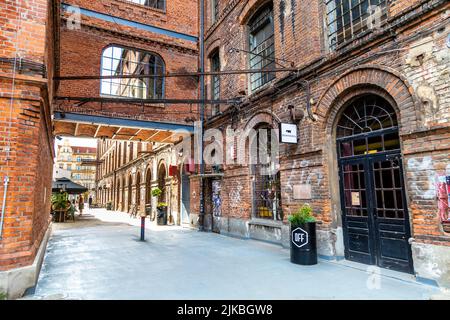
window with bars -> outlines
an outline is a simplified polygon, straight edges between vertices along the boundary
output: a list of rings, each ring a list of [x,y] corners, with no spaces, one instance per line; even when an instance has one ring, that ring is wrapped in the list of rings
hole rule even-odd
[[[274,169],[275,165],[274,160],[272,157],[272,136],[274,133],[271,127],[264,124],[255,129],[257,133],[255,138],[256,140],[256,164],[252,165],[253,169],[254,179],[253,189],[254,215],[256,218],[280,221],[284,220],[281,207],[281,189],[280,172]],[[261,134],[265,134],[266,138],[261,140]]]
[[[165,10],[165,0],[128,0],[126,1],[130,2],[146,6],[162,10]]]
[[[275,66],[274,33],[273,10],[272,4],[261,9],[252,19],[249,24],[249,41],[251,54],[250,55],[250,69],[273,69]],[[275,78],[275,73],[255,73],[251,75],[251,90],[253,91],[258,89]]]
[[[158,55],[143,51],[115,46],[110,46],[104,50],[102,58],[102,76],[107,76],[160,75],[164,74],[165,67],[162,59]],[[106,95],[122,97],[145,99],[159,99],[163,98],[164,92],[164,77],[150,77],[148,78],[127,78],[103,79],[101,86],[101,94]]]
[[[387,18],[387,0],[324,0],[326,7],[326,23],[328,35],[328,43],[330,50],[334,50],[341,44],[370,29],[374,29],[380,26]]]
[[[220,98],[220,76],[218,75],[213,75],[211,78],[211,96],[212,100],[219,100]],[[217,50],[211,57],[211,71],[214,72],[218,72],[221,70],[219,53]],[[220,111],[220,105],[216,104],[212,106],[212,116],[217,115]]]
[[[220,12],[219,9],[219,0],[211,0],[212,19],[212,23],[214,23],[218,20]]]

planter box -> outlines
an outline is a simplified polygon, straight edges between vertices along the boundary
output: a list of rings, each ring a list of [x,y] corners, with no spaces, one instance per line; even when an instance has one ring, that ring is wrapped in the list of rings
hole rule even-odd
[[[311,223],[307,223],[303,225],[293,227],[291,225],[291,244],[290,242],[291,250],[291,262],[296,264],[303,265],[313,265],[317,264],[317,251],[316,228],[316,223],[315,222]]]

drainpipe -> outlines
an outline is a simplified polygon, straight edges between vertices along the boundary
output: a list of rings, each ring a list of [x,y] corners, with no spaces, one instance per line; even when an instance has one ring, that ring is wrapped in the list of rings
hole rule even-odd
[[[9,178],[7,175],[4,179],[4,192],[2,208],[1,214],[0,227],[0,240],[2,239],[3,233],[4,218],[6,209],[6,205],[7,191],[9,182]]]
[[[306,93],[306,97],[307,101],[306,106],[308,116],[312,121],[316,122],[317,120],[317,119],[312,110],[311,103],[311,95],[310,82],[306,80],[299,80],[298,83],[302,85],[305,89]]]
[[[201,99],[200,108],[200,117],[201,141],[199,145],[200,159],[200,204],[199,231],[204,231],[205,202],[204,195],[204,181],[203,176],[205,172],[203,152],[203,137],[205,110],[205,78],[204,74],[205,68],[205,57],[204,34],[205,29],[204,22],[205,24],[204,13],[205,9],[204,0],[200,0],[200,37],[199,41],[200,51],[200,71],[201,75],[199,79],[200,81],[200,101]]]

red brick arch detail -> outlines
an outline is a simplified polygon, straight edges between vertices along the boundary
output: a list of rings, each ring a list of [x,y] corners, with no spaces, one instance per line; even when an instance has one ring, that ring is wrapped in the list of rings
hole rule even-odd
[[[330,86],[321,96],[315,109],[315,114],[324,120],[323,125],[327,133],[331,133],[334,120],[339,110],[349,99],[365,93],[372,93],[380,95],[389,101],[396,110],[399,118],[400,130],[404,132],[415,130],[419,126],[420,118],[420,114],[417,101],[413,93],[413,89],[405,78],[395,70],[387,67],[374,65],[354,67],[345,73]]]
[[[215,40],[207,46],[206,51],[206,57],[210,58],[213,52],[217,51],[216,50],[220,52],[220,49],[221,39],[217,39]]]
[[[254,128],[259,124],[263,123],[267,123],[272,125],[273,129],[278,129],[279,127],[280,120],[275,114],[271,114],[270,112],[263,111],[256,114],[248,121],[247,122],[244,128],[244,132],[246,132]]]
[[[264,5],[268,3],[272,2],[272,0],[249,0],[243,8],[239,16],[238,15],[238,20],[239,24],[243,25],[247,23],[251,18],[255,12],[256,12]]]

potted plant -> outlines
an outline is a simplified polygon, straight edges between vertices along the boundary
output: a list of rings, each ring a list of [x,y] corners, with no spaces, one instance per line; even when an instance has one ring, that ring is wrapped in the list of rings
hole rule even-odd
[[[163,202],[159,202],[157,205],[157,224],[160,225],[167,225],[168,219],[167,213],[168,205],[167,203]]]
[[[296,264],[305,265],[313,265],[317,264],[317,254],[316,231],[316,220],[312,213],[312,207],[308,204],[304,204],[298,211],[288,217],[288,219],[291,225],[291,262]]]
[[[158,197],[162,194],[162,190],[158,187],[154,187],[156,188],[153,188],[151,192],[152,196],[157,198]]]
[[[157,205],[157,224],[160,225],[167,225],[167,221],[168,219],[167,214],[167,210],[168,204],[164,202],[158,202]],[[160,198],[163,192],[159,187],[154,187],[151,192],[153,197]]]
[[[108,211],[112,211],[112,202],[108,202],[106,206],[106,208]]]
[[[65,220],[65,215],[67,211],[70,207],[70,203],[68,199],[68,194],[64,192],[59,192],[61,193],[56,193],[52,195],[52,204],[51,208],[54,214],[54,221],[57,222],[64,222]]]

